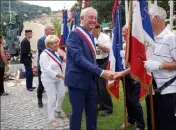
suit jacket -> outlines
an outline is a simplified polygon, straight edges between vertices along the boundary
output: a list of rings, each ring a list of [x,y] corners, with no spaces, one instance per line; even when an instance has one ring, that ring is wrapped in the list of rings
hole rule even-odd
[[[45,42],[46,36],[42,36],[38,41],[37,43],[38,55],[38,68],[40,71],[39,59],[40,61],[40,55],[42,52],[42,51],[46,49]]]
[[[31,64],[32,62],[32,57],[31,50],[30,41],[25,37],[21,42],[21,55],[20,62],[24,64]]]
[[[100,76],[103,70],[96,65],[96,60],[91,51],[88,45],[85,40],[81,35],[80,33],[75,30],[69,34],[66,44],[67,50],[67,59],[66,64],[67,64],[66,68],[65,77],[65,84],[69,87],[73,87],[83,89],[88,89],[88,88],[94,81],[94,76]],[[83,27],[82,28],[93,40],[93,36]]]

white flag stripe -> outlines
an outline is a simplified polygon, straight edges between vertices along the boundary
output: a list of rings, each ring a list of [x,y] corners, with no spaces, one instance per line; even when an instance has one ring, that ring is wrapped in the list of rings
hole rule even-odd
[[[133,15],[132,30],[132,36],[136,38],[140,43],[144,43],[144,32],[143,28],[141,15],[140,10],[140,8],[139,1],[133,1]]]
[[[78,31],[81,31],[88,39],[91,44],[92,47],[95,54],[96,54],[96,52],[94,44],[91,39],[90,37],[82,28],[78,27],[76,28],[80,30]]]

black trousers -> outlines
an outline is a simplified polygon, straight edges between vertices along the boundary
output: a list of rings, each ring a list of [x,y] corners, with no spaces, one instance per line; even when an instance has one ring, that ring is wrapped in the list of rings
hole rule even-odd
[[[42,73],[40,69],[38,67],[38,82],[39,82],[37,90],[37,97],[38,99],[42,99],[42,96],[44,89],[41,79],[41,73]]]
[[[28,64],[24,64],[26,73],[26,88],[29,89],[33,87],[33,74],[32,67],[32,63]]]
[[[97,105],[99,105],[99,107],[111,112],[113,111],[113,106],[111,97],[106,88],[106,80],[104,80],[104,79],[100,77],[96,77],[96,78],[95,82],[96,80],[97,92]],[[100,59],[96,60],[99,67],[103,69],[107,69],[107,66],[109,57],[108,57],[104,59]]]
[[[5,68],[3,67],[4,68],[0,68],[0,95],[4,93],[4,76]]]
[[[144,129],[145,127],[144,119],[143,116],[143,112],[142,107],[139,101],[140,95],[140,84],[131,78],[130,75],[126,75],[125,77],[125,81],[126,95],[126,104],[128,116],[128,122],[132,124],[137,124],[137,128]]]
[[[176,130],[176,115],[175,117],[176,111],[176,93],[172,93],[174,94],[157,95],[153,96],[154,109],[155,117],[155,122],[156,130]],[[149,96],[146,98],[147,112],[147,120],[148,130],[152,130],[151,119],[150,103]]]

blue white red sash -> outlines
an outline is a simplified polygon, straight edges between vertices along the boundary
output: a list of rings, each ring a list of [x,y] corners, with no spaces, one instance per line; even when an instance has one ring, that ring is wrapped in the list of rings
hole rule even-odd
[[[94,43],[89,35],[80,27],[79,27],[74,28],[78,31],[85,40],[89,47],[94,57],[96,56],[96,48],[94,44]]]
[[[54,52],[51,50],[47,48],[47,49],[44,50],[44,52],[46,52],[50,58],[54,60],[59,66],[62,71],[62,61],[59,57],[59,56],[56,55],[55,52]]]

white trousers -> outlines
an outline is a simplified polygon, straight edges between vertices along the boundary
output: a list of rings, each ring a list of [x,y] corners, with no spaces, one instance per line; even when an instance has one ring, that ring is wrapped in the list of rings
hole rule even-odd
[[[65,91],[66,89],[64,85],[64,81],[62,80],[61,80],[57,82],[47,82],[47,80],[42,80],[42,83],[45,89],[47,95],[48,103],[48,115],[49,121],[51,121],[55,120],[55,111],[60,112],[61,112],[62,108],[62,105],[65,94]]]

